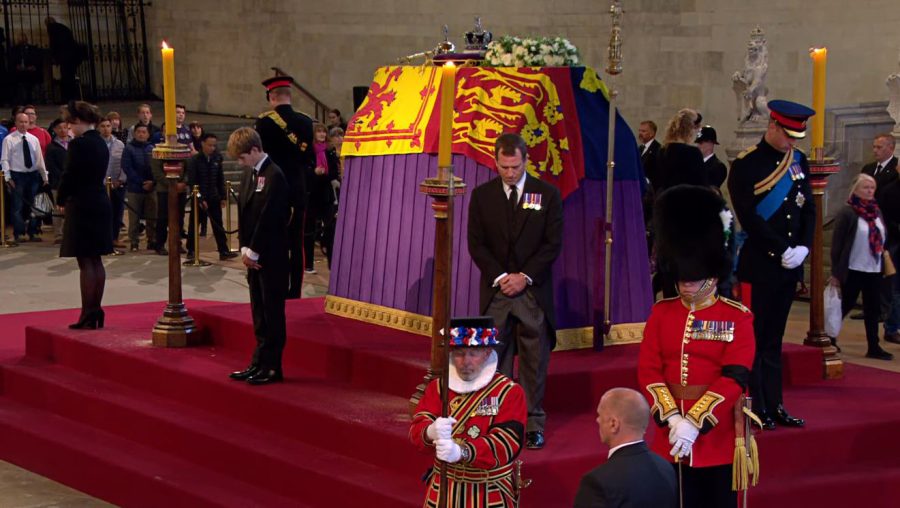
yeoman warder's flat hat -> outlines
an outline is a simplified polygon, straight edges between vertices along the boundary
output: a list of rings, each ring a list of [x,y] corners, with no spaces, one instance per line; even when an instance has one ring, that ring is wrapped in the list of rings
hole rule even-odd
[[[498,332],[495,327],[493,318],[489,316],[479,316],[476,317],[451,318],[449,326],[450,332],[449,343],[450,347],[490,347],[498,345],[497,336]]]
[[[808,107],[798,103],[784,100],[772,100],[767,103],[770,113],[770,117],[781,126],[789,137],[797,139],[805,138],[806,134],[806,124],[809,117],[815,115],[815,111]]]

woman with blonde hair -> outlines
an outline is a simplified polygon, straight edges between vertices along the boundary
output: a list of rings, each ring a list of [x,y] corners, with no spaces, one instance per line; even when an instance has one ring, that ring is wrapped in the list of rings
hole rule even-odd
[[[707,176],[703,166],[703,158],[699,149],[694,143],[701,127],[702,117],[696,110],[686,108],[679,111],[670,121],[667,127],[663,145],[657,158],[656,167],[659,189],[654,189],[658,195],[664,190],[680,184],[707,185]]]
[[[831,276],[828,283],[841,289],[842,316],[846,317],[862,292],[865,328],[868,349],[865,357],[890,361],[894,356],[880,347],[878,333],[878,323],[880,312],[880,288],[885,267],[886,243],[884,219],[875,199],[876,181],[870,175],[860,174],[852,181],[850,197],[835,219],[831,251]],[[832,343],[836,346],[836,338],[832,338]]]

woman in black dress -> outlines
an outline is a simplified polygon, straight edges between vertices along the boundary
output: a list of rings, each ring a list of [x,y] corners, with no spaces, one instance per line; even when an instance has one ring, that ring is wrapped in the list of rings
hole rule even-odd
[[[78,322],[69,326],[74,329],[89,329],[102,328],[104,323],[104,313],[101,307],[106,275],[101,256],[113,252],[112,237],[112,213],[104,182],[110,152],[96,127],[101,118],[96,107],[83,101],[73,101],[67,106],[65,118],[76,137],[69,144],[67,160],[58,191],[58,204],[65,217],[60,257],[76,257],[79,266],[82,309]]]
[[[668,188],[681,184],[702,185],[708,185],[706,172],[703,166],[703,157],[695,142],[701,126],[702,116],[695,110],[687,108],[679,111],[670,121],[667,128],[664,143],[657,157],[656,166],[660,188],[654,189],[658,195]]]

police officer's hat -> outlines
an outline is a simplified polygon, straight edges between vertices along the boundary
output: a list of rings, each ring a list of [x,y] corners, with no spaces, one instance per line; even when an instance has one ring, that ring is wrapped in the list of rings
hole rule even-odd
[[[805,138],[806,134],[806,124],[809,117],[815,115],[815,111],[808,107],[798,103],[784,100],[772,100],[767,103],[770,113],[770,117],[783,128],[788,136],[792,138],[799,139]]]
[[[498,345],[497,336],[498,332],[495,327],[493,318],[490,316],[473,317],[451,318],[450,323],[450,330],[449,343],[450,347],[492,347]]]
[[[287,88],[291,87],[294,83],[294,79],[290,76],[286,75],[281,75],[277,76],[271,77],[262,82],[262,84],[266,89],[266,96],[268,97],[269,93],[275,89],[280,88]]]
[[[708,141],[710,141],[718,145],[717,136],[716,130],[710,125],[704,125],[700,130],[698,136],[696,140],[697,143]]]
[[[709,187],[690,185],[678,185],[663,192],[656,201],[653,214],[655,226],[657,253],[657,264],[661,272],[671,273],[676,281],[697,281],[715,277],[720,279],[730,274],[732,264],[726,248],[726,228],[730,235],[731,222],[730,212],[726,212],[725,201]],[[722,224],[728,222],[727,227]]]

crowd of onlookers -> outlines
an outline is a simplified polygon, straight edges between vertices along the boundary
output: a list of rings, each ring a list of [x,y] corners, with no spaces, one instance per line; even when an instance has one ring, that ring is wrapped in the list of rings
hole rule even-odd
[[[188,239],[178,247],[190,260],[195,255],[193,217],[185,223],[190,191],[195,186],[199,187],[198,210],[199,235],[204,238],[211,230],[221,261],[237,257],[229,248],[222,211],[229,202],[226,192],[224,156],[219,149],[220,141],[215,133],[206,131],[200,122],[186,122],[186,108],[180,104],[176,106],[176,135],[178,143],[188,146],[191,154],[181,178],[170,187],[170,180],[165,177],[161,161],[152,158],[153,147],[162,142],[165,124],[156,125],[150,104],[142,104],[137,108],[134,122],[127,126],[118,111],[108,111],[96,127],[107,144],[110,155],[107,173],[107,185],[113,212],[113,241],[117,253],[136,252],[143,247],[160,255],[167,255],[168,213],[168,191],[178,192],[182,239]],[[3,173],[7,225],[12,225],[13,233],[9,240],[15,242],[62,241],[63,218],[54,205],[60,178],[66,163],[67,147],[73,135],[62,113],[44,127],[38,122],[37,111],[33,104],[14,107],[8,120],[0,120],[0,163]],[[336,218],[341,168],[340,148],[346,124],[337,109],[329,112],[328,124],[316,124],[315,146],[317,161],[316,168],[307,178],[310,205],[306,218],[306,272],[315,273],[314,259],[316,242],[330,256]]]

